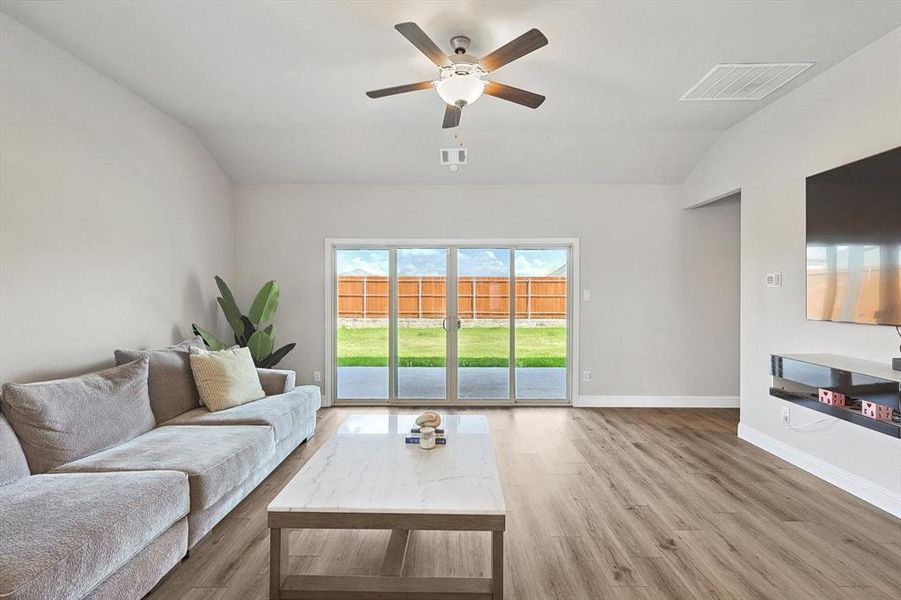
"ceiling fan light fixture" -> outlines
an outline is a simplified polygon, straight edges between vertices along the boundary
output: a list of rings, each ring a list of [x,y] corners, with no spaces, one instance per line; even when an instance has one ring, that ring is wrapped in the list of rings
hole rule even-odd
[[[435,83],[435,88],[438,94],[445,103],[452,106],[466,106],[471,104],[480,98],[483,94],[485,88],[486,82],[477,75],[473,74],[466,75],[453,75],[441,79]]]
[[[538,108],[545,100],[544,96],[497,82],[484,79],[488,74],[546,45],[549,41],[539,30],[533,28],[487,55],[480,58],[468,54],[470,39],[460,34],[450,39],[454,55],[446,55],[416,23],[405,22],[395,25],[395,29],[410,42],[439,69],[438,80],[424,81],[367,91],[366,95],[371,98],[378,98],[433,88],[446,105],[442,125],[443,130],[458,127],[461,121],[462,109],[476,101],[484,94],[533,109]]]

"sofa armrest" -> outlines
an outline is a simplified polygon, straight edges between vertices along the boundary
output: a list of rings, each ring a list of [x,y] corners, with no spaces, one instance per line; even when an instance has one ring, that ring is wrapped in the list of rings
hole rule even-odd
[[[296,373],[292,370],[269,369],[261,368],[257,368],[257,372],[263,389],[267,396],[277,395],[291,391],[295,386]]]

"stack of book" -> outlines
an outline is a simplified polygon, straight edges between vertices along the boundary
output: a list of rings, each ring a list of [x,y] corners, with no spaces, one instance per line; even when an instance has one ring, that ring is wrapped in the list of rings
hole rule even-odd
[[[405,443],[410,444],[419,444],[420,440],[420,427],[412,427],[409,435],[405,437]],[[445,430],[442,428],[435,428],[436,445],[446,445],[447,441]]]

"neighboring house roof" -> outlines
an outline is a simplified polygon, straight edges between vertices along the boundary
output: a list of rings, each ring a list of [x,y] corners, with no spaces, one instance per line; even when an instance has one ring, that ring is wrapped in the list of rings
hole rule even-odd
[[[341,273],[338,275],[349,276],[373,276],[374,274],[359,268],[346,272]]]
[[[547,274],[546,276],[551,277],[565,277],[567,274],[567,265],[565,264]]]

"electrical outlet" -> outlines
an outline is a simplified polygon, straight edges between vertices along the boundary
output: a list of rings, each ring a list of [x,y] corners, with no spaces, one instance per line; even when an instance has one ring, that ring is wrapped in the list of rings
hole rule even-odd
[[[585,289],[582,293],[583,301],[586,302],[590,302],[591,300],[591,292],[589,289]]]
[[[783,427],[790,427],[790,407],[782,407],[781,412],[781,421]]]
[[[317,383],[321,382],[321,372],[317,370],[313,372],[313,381]]]
[[[591,372],[588,370],[586,370],[582,372],[582,381],[585,382],[590,382],[591,380]]]

